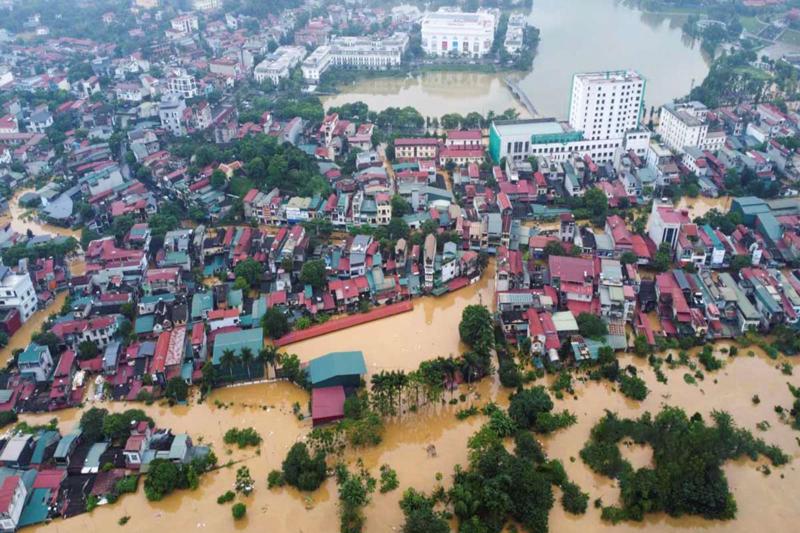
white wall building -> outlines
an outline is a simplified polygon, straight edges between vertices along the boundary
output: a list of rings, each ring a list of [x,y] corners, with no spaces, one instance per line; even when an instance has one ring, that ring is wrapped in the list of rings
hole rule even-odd
[[[326,44],[315,49],[303,62],[301,68],[304,80],[308,83],[318,84],[321,77],[327,70],[332,63],[331,47]]]
[[[298,65],[306,57],[306,48],[299,46],[281,46],[255,67],[254,72],[254,77],[256,81],[260,83],[266,80],[270,80],[273,84],[277,85],[281,79],[288,78],[292,69]]]
[[[8,309],[12,308],[17,310],[20,316],[21,322],[25,323],[35,311],[37,307],[37,296],[30,276],[28,272],[20,273],[15,273],[5,266],[0,266],[0,309]]]
[[[642,111],[642,105],[645,86],[645,81],[637,72],[630,70],[598,72],[576,74],[573,79],[569,115],[569,124],[576,130],[582,131],[585,139],[590,140],[621,139],[630,130],[638,128]]]
[[[171,20],[171,28],[175,31],[184,34],[189,34],[199,29],[199,23],[197,15],[186,14],[176,17]]]
[[[486,55],[492,48],[497,20],[492,13],[483,12],[471,13],[440,11],[430,13],[426,13],[422,20],[421,31],[422,47],[426,54],[435,56],[458,55],[468,55],[474,57],[480,57]]]
[[[175,136],[183,136],[185,132],[182,120],[186,106],[184,101],[180,96],[173,94],[169,94],[163,96],[159,105],[159,116],[162,126]]]
[[[208,11],[216,9],[220,7],[221,0],[193,0],[193,9],[200,11]]]
[[[400,65],[409,42],[409,35],[403,32],[397,32],[389,37],[382,39],[374,39],[366,37],[336,37],[332,39],[331,46],[332,64],[337,67],[374,70],[380,70]]]
[[[196,81],[193,76],[184,71],[177,71],[167,79],[167,92],[171,94],[178,95],[186,99],[197,97],[199,93]]]
[[[707,110],[706,106],[698,102],[688,102],[680,104],[666,104],[660,109],[659,122],[657,132],[666,146],[678,154],[683,154],[686,147],[704,148],[708,130],[708,125],[706,120]]]

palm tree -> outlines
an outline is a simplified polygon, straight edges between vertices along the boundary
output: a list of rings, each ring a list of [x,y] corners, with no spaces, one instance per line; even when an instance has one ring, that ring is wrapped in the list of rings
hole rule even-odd
[[[240,351],[240,357],[242,362],[246,369],[248,377],[249,381],[251,377],[251,370],[250,366],[253,362],[255,358],[254,354],[251,348],[247,347],[243,347]]]
[[[232,381],[233,375],[232,370],[234,365],[236,361],[236,357],[235,352],[231,349],[228,348],[224,349],[220,358],[220,362],[221,366],[229,371],[231,379]]]
[[[273,374],[276,374],[276,366],[279,361],[279,354],[276,347],[273,345],[268,345],[259,350],[259,358],[265,366],[268,365],[273,368]]]

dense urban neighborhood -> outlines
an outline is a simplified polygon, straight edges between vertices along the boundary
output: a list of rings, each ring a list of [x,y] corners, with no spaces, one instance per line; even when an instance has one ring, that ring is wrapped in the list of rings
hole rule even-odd
[[[777,42],[800,21],[800,3],[781,0],[648,2],[650,9],[690,9],[684,28],[711,55],[708,77],[670,103],[649,107],[647,77],[635,69],[562,72],[572,81],[564,116],[543,117],[512,75],[531,68],[541,36],[524,12],[532,3],[512,0],[419,3],[219,0],[0,0],[0,345],[4,347],[0,395],[0,531],[11,531],[108,507],[141,483],[148,501],[159,501],[177,489],[197,489],[205,472],[235,471],[235,485],[216,500],[236,522],[260,512],[247,498],[265,483],[249,473],[278,427],[231,427],[238,420],[203,411],[225,440],[169,427],[154,410],[234,409],[215,393],[260,385],[295,388],[291,408],[249,397],[242,405],[285,415],[298,427],[285,458],[268,476],[269,491],[279,497],[285,484],[311,494],[329,478],[337,479],[341,531],[361,532],[376,483],[382,495],[398,487],[397,472],[383,463],[377,482],[361,462],[343,460],[343,449],[379,446],[391,420],[414,416],[427,405],[458,405],[457,420],[483,416],[484,426],[468,440],[469,454],[438,467],[456,471],[449,482],[419,492],[405,482],[400,501],[404,533],[501,531],[511,521],[527,531],[546,531],[555,490],[566,513],[586,514],[589,494],[537,436],[568,430],[583,407],[555,411],[553,401],[578,400],[578,381],[608,382],[626,398],[642,402],[655,386],[642,379],[645,367],[665,386],[665,370],[686,367],[680,386],[695,386],[749,345],[771,359],[800,355],[800,56],[758,57],[756,42]],[[737,429],[727,413],[686,414],[663,394],[656,413],[636,411],[592,420],[574,451],[592,472],[618,480],[623,497],[593,503],[605,522],[640,521],[647,512],[730,520],[737,505],[720,468],[726,460],[764,455],[775,469],[798,456]],[[359,78],[445,70],[503,73],[510,104],[506,110],[425,116],[400,100],[374,110],[361,100],[327,107],[320,98]],[[469,293],[478,297],[437,329],[459,333],[451,352],[416,342],[414,354],[392,355],[392,340],[380,341],[379,326],[426,309]],[[616,448],[621,439],[653,448],[653,467],[635,470]],[[791,384],[792,364],[782,360],[794,406],[774,410],[791,429],[800,427],[800,384]],[[723,452],[692,465],[675,450],[699,451],[708,438]],[[496,390],[480,402],[480,381],[493,376],[512,393],[500,401]],[[254,456],[233,455],[233,445],[258,448]],[[370,352],[372,332],[389,356]],[[342,331],[349,346],[326,342]],[[645,366],[621,363],[630,355],[647,361]],[[426,457],[447,454],[429,443]],[[314,342],[313,355],[293,351]]]

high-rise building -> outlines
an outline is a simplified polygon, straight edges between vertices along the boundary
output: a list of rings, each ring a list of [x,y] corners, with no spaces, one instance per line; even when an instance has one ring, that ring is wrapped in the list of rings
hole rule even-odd
[[[645,84],[644,78],[633,70],[598,72],[576,74],[573,78],[569,115],[569,124],[574,130],[581,131],[585,140],[597,140],[620,139],[629,131],[637,128],[641,117]]]

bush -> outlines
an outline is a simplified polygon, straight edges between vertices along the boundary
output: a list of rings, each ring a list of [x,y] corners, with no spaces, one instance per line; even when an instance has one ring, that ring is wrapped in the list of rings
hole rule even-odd
[[[499,365],[499,378],[502,386],[515,389],[522,384],[522,375],[516,364],[509,357],[501,357]]]
[[[0,413],[0,428],[1,428],[13,423],[16,423],[18,419],[16,412],[12,411],[5,411]]]
[[[117,494],[134,493],[136,492],[138,483],[138,477],[130,475],[128,475],[116,482],[115,487],[115,491]]]
[[[240,449],[250,446],[258,446],[262,441],[262,439],[257,431],[251,427],[240,429],[234,427],[226,431],[223,439],[226,444],[237,444]]]
[[[562,492],[563,492],[561,501],[563,509],[572,514],[584,514],[587,509],[589,497],[587,493],[581,491],[579,486],[574,483],[567,481],[562,486]]]
[[[282,464],[283,475],[286,483],[303,491],[314,491],[322,484],[326,476],[326,472],[325,453],[320,451],[312,458],[305,443],[300,442],[294,444],[290,449],[285,459]]]
[[[238,502],[232,506],[231,510],[234,520],[240,520],[245,517],[246,513],[246,506],[243,502]]]
[[[625,396],[642,402],[647,396],[649,392],[645,382],[640,378],[636,376],[630,376],[626,374],[622,374],[619,376],[620,390]]]
[[[268,484],[268,488],[272,489],[272,488],[284,486],[286,483],[283,472],[279,470],[273,470],[268,474],[268,478],[267,480]]]
[[[235,497],[235,493],[234,492],[229,490],[217,498],[217,503],[221,505],[233,501]]]
[[[388,465],[385,464],[380,467],[380,493],[386,493],[396,489],[399,485],[399,482],[396,471]]]

